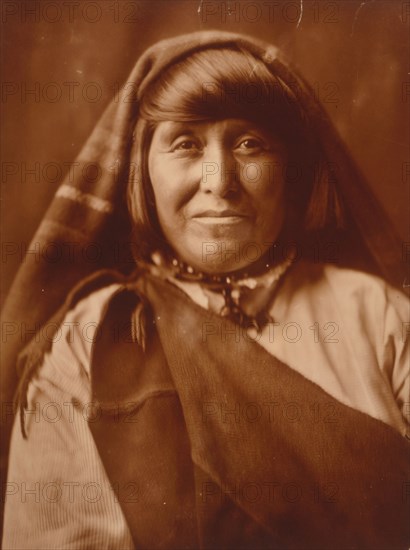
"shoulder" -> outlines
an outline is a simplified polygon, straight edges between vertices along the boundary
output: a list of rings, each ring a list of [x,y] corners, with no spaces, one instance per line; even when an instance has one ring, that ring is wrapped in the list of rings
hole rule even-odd
[[[42,338],[52,338],[51,348],[45,354],[37,374],[31,381],[31,390],[29,394],[32,398],[40,393],[58,401],[64,395],[79,401],[87,401],[90,397],[90,361],[94,339],[102,316],[110,300],[121,288],[122,284],[111,284],[91,293],[77,302],[73,308],[68,310],[57,329],[52,322],[45,325],[41,332]]]
[[[289,285],[294,292],[304,292],[309,291],[316,294],[332,294],[335,299],[343,299],[352,300],[359,304],[374,300],[380,304],[388,302],[400,308],[404,307],[408,309],[410,303],[408,297],[400,290],[390,285],[382,278],[362,271],[340,267],[333,264],[324,264],[301,261],[290,271]]]
[[[336,267],[332,265],[324,265],[324,278],[338,301],[345,300],[349,303],[355,303],[356,307],[360,308],[363,313],[384,317],[386,323],[392,316],[396,317],[398,321],[404,322],[409,321],[410,309],[410,302],[408,296],[398,289],[392,286],[383,279],[377,276],[359,271]]]
[[[82,366],[88,371],[92,347],[98,327],[100,323],[105,310],[113,296],[122,289],[122,284],[114,283],[97,290],[82,299],[71,309],[66,314],[58,330],[50,352],[51,356],[68,356]]]
[[[410,312],[410,302],[407,296],[397,288],[393,287],[380,277],[357,270],[339,267],[332,264],[323,264],[300,261],[291,271],[283,286],[282,300],[299,307],[303,304],[313,310],[317,316],[326,315],[329,319],[336,317],[345,320],[345,325],[356,328],[383,340],[387,337],[387,333],[393,335],[395,340],[403,342],[409,324]]]
[[[114,294],[124,287],[119,283],[113,283],[90,293],[90,294],[78,301],[76,305],[68,311],[62,324],[66,321],[70,320],[70,321],[84,325],[84,323],[99,322],[103,313],[105,307]]]

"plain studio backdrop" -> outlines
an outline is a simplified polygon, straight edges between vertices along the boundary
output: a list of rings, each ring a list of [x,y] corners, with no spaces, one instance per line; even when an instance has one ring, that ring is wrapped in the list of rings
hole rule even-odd
[[[408,57],[410,47],[409,40],[410,2],[390,0],[288,1],[253,1],[155,0],[138,2],[125,0],[73,1],[14,1],[1,2],[2,20],[2,199],[1,206],[3,301],[32,236],[52,196],[68,170],[75,169],[74,160],[104,109],[126,80],[139,55],[150,45],[160,39],[201,29],[218,29],[249,34],[277,45],[312,85],[396,228],[404,244],[410,240],[408,201],[409,197],[410,165],[408,157],[410,85]]]

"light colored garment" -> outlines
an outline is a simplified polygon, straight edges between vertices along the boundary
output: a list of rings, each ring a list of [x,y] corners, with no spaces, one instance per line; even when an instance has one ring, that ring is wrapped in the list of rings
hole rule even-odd
[[[8,549],[21,548],[118,549],[133,548],[133,542],[120,507],[111,488],[88,427],[87,416],[94,414],[91,407],[90,358],[93,336],[106,302],[119,285],[111,285],[89,296],[68,313],[38,374],[29,387],[29,409],[35,412],[26,414],[27,440],[23,440],[18,421],[13,432],[8,481],[3,548]],[[383,421],[404,434],[408,425],[405,419],[409,387],[409,351],[406,339],[410,308],[407,298],[378,278],[361,273],[334,267],[301,263],[288,274],[270,311],[274,321],[257,334],[238,327],[237,338],[257,339],[260,345],[286,364],[320,386],[339,401]],[[197,284],[177,282],[179,286],[195,301],[204,307],[208,305],[207,296]],[[216,327],[206,323],[201,329],[205,339],[215,336]],[[284,414],[295,414],[295,409],[280,411]],[[320,415],[332,415],[331,411],[316,411]]]
[[[88,427],[87,416],[91,409],[89,369],[92,336],[101,314],[101,308],[117,286],[113,285],[90,296],[66,316],[61,329],[57,334],[51,352],[46,357],[38,377],[34,378],[29,389],[29,410],[26,414],[27,440],[23,439],[18,422],[13,426],[7,493],[16,493],[6,499],[5,522],[3,545],[5,549],[109,549],[115,550],[135,548],[120,507],[111,488]]]

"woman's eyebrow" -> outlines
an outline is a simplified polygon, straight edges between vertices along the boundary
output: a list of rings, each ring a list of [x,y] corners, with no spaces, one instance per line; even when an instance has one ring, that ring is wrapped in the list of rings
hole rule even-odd
[[[168,148],[172,145],[176,138],[182,135],[193,136],[194,132],[192,128],[186,125],[182,124],[178,124],[171,127],[165,127],[161,129],[161,131],[157,137],[157,145],[161,148]]]
[[[173,122],[168,125],[162,128],[162,130],[160,133],[160,141],[162,142],[167,141],[171,141],[177,136],[182,133],[186,134],[190,134],[194,133],[194,128],[193,124],[185,122]]]

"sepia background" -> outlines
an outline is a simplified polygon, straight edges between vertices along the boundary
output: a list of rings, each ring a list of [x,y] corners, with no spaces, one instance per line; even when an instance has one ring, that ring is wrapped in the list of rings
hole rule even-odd
[[[32,236],[52,196],[102,112],[124,82],[141,52],[157,40],[177,34],[204,29],[218,29],[249,34],[276,44],[312,85],[394,224],[403,242],[409,241],[409,136],[410,68],[408,63],[410,3],[394,0],[344,0],[252,1],[156,0],[137,2],[125,0],[73,1],[2,1],[2,184],[1,220],[2,240],[2,301],[5,296]]]

